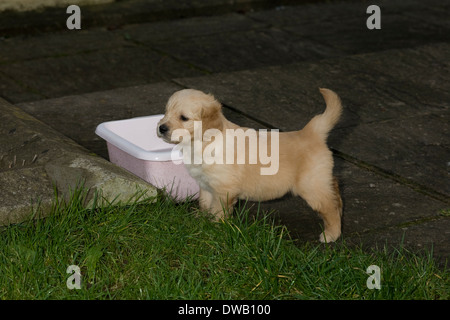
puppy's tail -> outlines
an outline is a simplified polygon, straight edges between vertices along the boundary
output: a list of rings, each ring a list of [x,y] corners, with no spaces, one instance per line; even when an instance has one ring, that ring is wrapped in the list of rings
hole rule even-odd
[[[328,89],[320,88],[320,91],[323,96],[326,103],[326,108],[325,112],[321,114],[316,116],[305,126],[304,130],[310,130],[319,135],[323,140],[327,140],[328,134],[333,128],[339,120],[342,113],[342,106],[341,101],[338,95],[334,92]]]

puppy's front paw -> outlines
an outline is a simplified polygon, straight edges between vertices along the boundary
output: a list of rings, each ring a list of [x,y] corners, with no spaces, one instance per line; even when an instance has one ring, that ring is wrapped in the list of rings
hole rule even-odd
[[[216,222],[219,222],[224,220],[226,216],[225,215],[223,210],[219,210],[221,211],[218,211],[213,214],[212,215],[212,220]]]
[[[207,217],[213,222],[219,222],[224,220],[225,216],[223,212],[224,211],[213,213],[211,210],[207,210],[197,209],[197,212],[199,216],[200,214]]]
[[[333,232],[335,233],[325,231],[321,233],[319,237],[319,241],[322,243],[329,243],[334,242],[339,238],[340,234],[340,232]]]

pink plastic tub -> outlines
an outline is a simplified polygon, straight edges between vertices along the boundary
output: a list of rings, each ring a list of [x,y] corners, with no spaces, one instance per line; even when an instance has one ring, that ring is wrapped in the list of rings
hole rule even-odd
[[[149,116],[116,121],[104,122],[97,126],[95,133],[102,138],[106,140],[107,144],[110,161],[115,164],[129,171],[158,188],[165,188],[175,199],[180,201],[189,197],[198,198],[199,187],[197,183],[189,174],[182,162],[182,154],[173,152],[174,145],[165,142],[157,136],[156,131],[157,123],[164,115]]]

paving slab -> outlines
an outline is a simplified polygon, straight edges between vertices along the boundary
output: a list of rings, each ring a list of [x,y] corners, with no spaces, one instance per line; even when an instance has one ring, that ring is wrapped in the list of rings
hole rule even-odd
[[[450,116],[450,111],[442,111],[427,115],[413,116],[406,119],[395,119],[386,121],[363,124],[350,128],[335,130],[330,138],[330,144],[336,147],[339,151],[393,173],[439,193],[440,198],[448,202],[450,195],[450,166],[449,162],[450,152],[448,144]]]
[[[268,28],[268,24],[256,21],[242,14],[235,13],[223,14],[225,15],[193,17],[186,19],[146,23],[132,24],[126,25],[117,30],[113,30],[114,33],[132,40],[151,45],[163,42],[170,41],[174,42],[177,41],[190,39],[203,36],[209,36],[223,33],[238,32]]]
[[[386,83],[386,87],[392,87],[396,86],[400,83],[404,84],[409,83],[419,86],[421,90],[432,89],[431,93],[425,99],[419,95],[422,93],[412,91],[419,103],[427,106],[427,108],[434,106],[443,107],[448,107],[450,80],[447,75],[450,71],[450,62],[448,58],[450,54],[450,46],[448,41],[430,45],[420,46],[415,48],[400,50],[391,50],[386,54],[375,54],[370,56],[370,63],[362,56],[355,56],[355,60],[365,64],[368,72],[372,72],[376,74],[380,77],[389,79],[391,83]],[[434,90],[438,92],[437,97],[433,97]]]
[[[257,66],[277,64],[284,64],[294,61],[309,59],[317,59],[334,53],[328,53],[329,48],[309,40],[294,36],[281,30],[272,28],[266,24],[260,23],[241,14],[230,14],[216,17],[199,17],[176,21],[126,26],[116,32],[125,34],[128,39],[141,43],[184,61],[188,61],[195,66],[211,72],[228,71],[251,68]]]
[[[29,35],[20,35],[13,37],[5,37],[0,39],[0,65],[14,63],[20,61],[32,60],[41,58],[71,56],[81,53],[92,52],[100,50],[109,50],[127,45],[133,45],[125,39],[123,34],[116,33],[105,28],[84,29],[73,31],[66,30],[48,34],[31,36]]]
[[[162,51],[185,61],[189,61],[194,64],[211,72],[215,72],[241,70],[255,68],[264,66],[288,64],[296,61],[313,60],[321,59],[340,54],[326,46],[311,40],[290,34],[278,29],[272,28],[226,33],[197,37],[186,40],[168,41],[154,45]]]
[[[16,101],[32,101],[39,100],[47,98],[46,97],[33,89],[34,88],[30,88],[14,79],[0,72],[0,95],[6,100],[12,103]]]
[[[105,201],[110,202],[119,197],[121,201],[126,201],[140,192],[150,197],[156,195],[156,189],[149,184],[124,170],[97,156],[94,156],[73,141],[34,118],[17,107],[10,104],[4,100],[0,98],[0,118],[2,125],[0,129],[0,225],[6,225],[27,220],[39,206],[40,214],[36,216],[43,217],[49,213],[55,197],[55,191],[66,199],[70,198],[72,191],[84,184],[89,189],[90,193],[86,199],[87,205],[97,191]]]
[[[36,60],[31,60],[5,65],[0,65],[0,72],[12,78],[39,93],[47,97],[53,97],[82,93],[104,90],[114,87],[124,87],[160,81],[172,78],[179,75],[193,76],[204,74],[171,58],[142,47],[120,47],[113,49],[68,56],[44,58]],[[1,92],[0,94],[8,98],[8,92]],[[24,102],[24,98],[20,100],[14,103]]]
[[[325,11],[323,4],[310,4],[294,7],[286,7],[275,12],[263,11],[247,14],[258,21],[268,23],[297,35],[318,41],[347,54],[352,54],[381,51],[386,49],[403,48],[415,46],[433,42],[446,41],[449,29],[447,24],[432,24],[437,12],[425,9],[433,5],[415,2],[413,6],[410,1],[407,5],[398,1],[377,1],[381,14],[381,29],[371,30],[367,28],[366,21],[369,16],[366,12],[367,8],[370,4],[366,2],[336,2],[328,4]],[[438,12],[442,15],[445,11],[445,7]],[[417,13],[421,15],[421,19],[416,18]]]

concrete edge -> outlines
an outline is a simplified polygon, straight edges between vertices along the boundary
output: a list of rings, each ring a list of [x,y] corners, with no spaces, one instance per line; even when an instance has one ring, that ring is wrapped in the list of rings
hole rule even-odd
[[[20,148],[26,148],[28,153],[32,152],[41,155],[34,161],[28,161],[26,166],[5,166],[5,160],[0,167],[0,225],[7,225],[21,222],[30,218],[39,207],[39,217],[44,217],[50,213],[55,197],[55,187],[61,198],[67,201],[72,197],[72,192],[83,186],[88,192],[85,205],[89,208],[93,203],[94,195],[97,194],[97,205],[104,205],[125,203],[139,194],[141,200],[157,196],[157,189],[140,178],[83,148],[72,140],[54,130],[45,124],[4,100],[0,98],[0,120],[3,124],[0,128],[0,154],[7,159],[20,153]],[[37,137],[24,142],[25,137]],[[15,128],[12,134],[6,134],[11,131],[10,127]],[[39,151],[45,148],[45,154]]]

